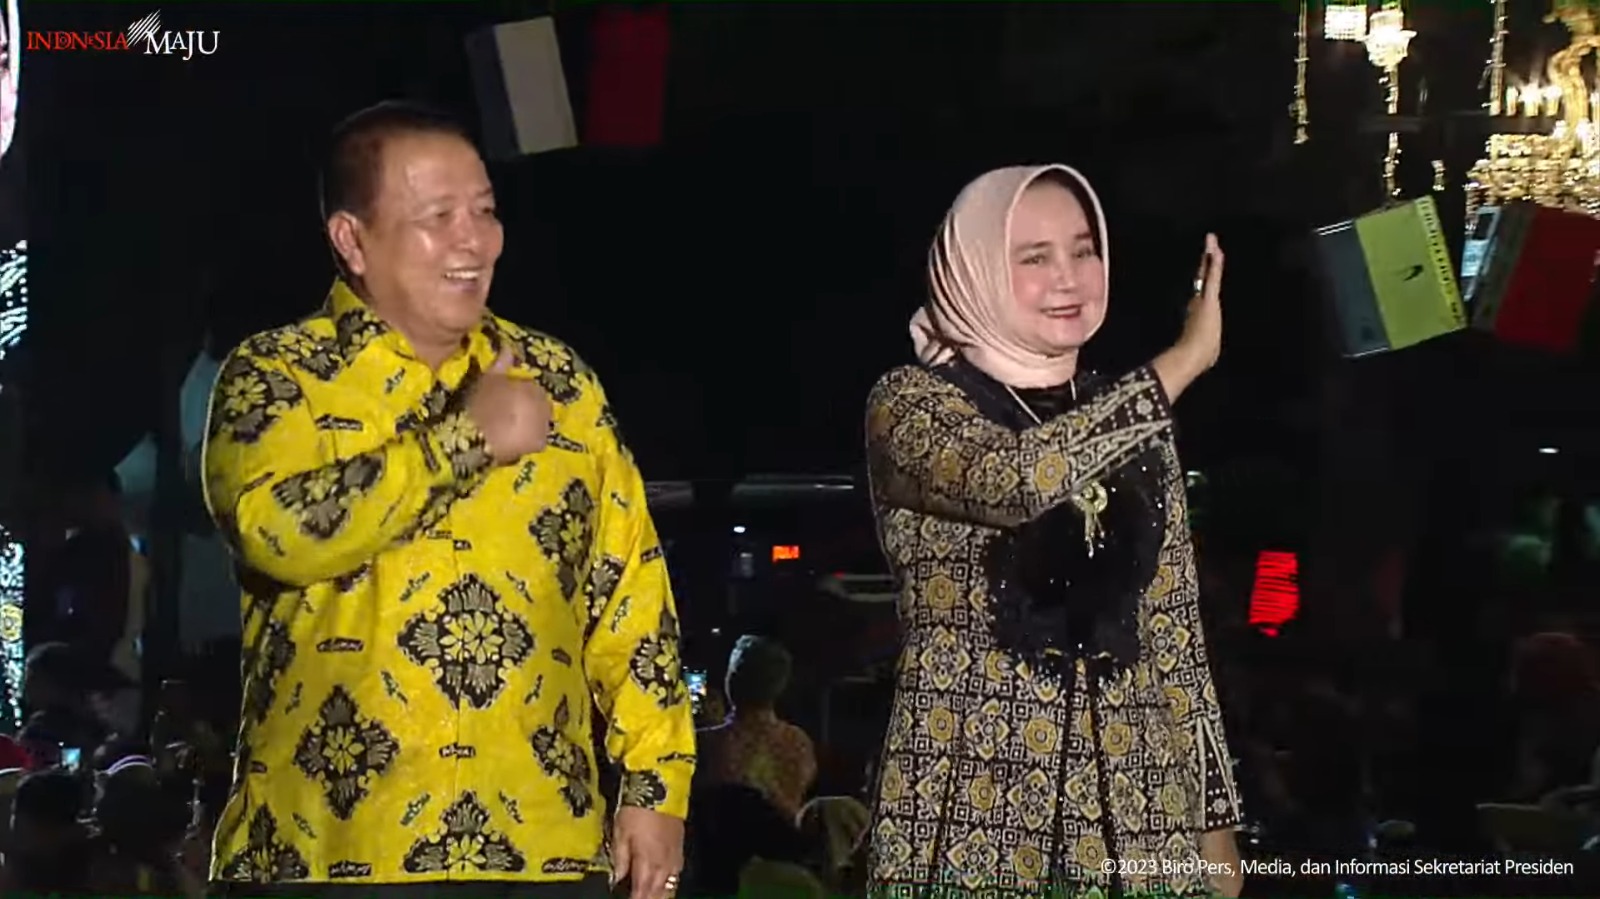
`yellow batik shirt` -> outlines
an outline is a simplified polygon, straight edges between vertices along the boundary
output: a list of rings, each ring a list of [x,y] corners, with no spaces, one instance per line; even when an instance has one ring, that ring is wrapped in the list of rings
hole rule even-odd
[[[212,400],[204,464],[207,505],[239,558],[243,591],[244,703],[233,791],[219,819],[211,874],[221,881],[395,883],[455,880],[573,880],[606,868],[606,805],[598,793],[591,710],[597,706],[606,722],[604,746],[622,770],[619,802],[684,817],[694,762],[694,727],[680,668],[678,626],[661,547],[647,509],[644,486],[594,374],[561,342],[489,316],[436,373],[339,282],[318,316],[246,340],[223,364]],[[481,433],[461,410],[461,394],[508,340],[521,354],[511,375],[536,380],[553,399],[553,425],[548,447],[509,466],[493,467]]]

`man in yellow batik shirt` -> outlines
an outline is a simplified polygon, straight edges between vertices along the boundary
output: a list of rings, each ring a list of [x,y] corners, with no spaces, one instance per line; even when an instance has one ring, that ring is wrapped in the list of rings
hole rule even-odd
[[[208,506],[238,555],[244,589],[244,696],[235,783],[216,830],[212,875],[230,896],[524,897],[567,899],[607,896],[613,878],[635,899],[661,899],[676,891],[694,750],[692,715],[680,672],[678,627],[666,570],[641,481],[595,375],[562,343],[489,315],[485,302],[503,238],[486,169],[464,130],[436,112],[383,103],[348,119],[335,134],[322,185],[327,232],[342,273],[321,313],[248,339],[225,360],[213,395],[204,464]],[[622,769],[618,807],[608,832],[591,730],[593,706],[605,717],[605,748]]]

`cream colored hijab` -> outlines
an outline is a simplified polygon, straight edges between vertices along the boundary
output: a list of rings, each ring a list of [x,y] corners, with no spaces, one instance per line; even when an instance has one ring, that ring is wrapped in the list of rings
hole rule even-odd
[[[919,360],[930,365],[948,362],[960,353],[978,368],[1006,384],[1018,387],[1053,386],[1069,380],[1076,370],[1076,351],[1053,355],[1028,346],[1015,323],[1019,314],[1012,299],[1009,257],[1011,214],[1023,191],[1043,174],[1059,171],[1074,182],[1089,201],[1092,224],[1109,282],[1108,234],[1102,205],[1089,183],[1079,171],[1063,165],[1005,167],[985,173],[964,188],[948,212],[929,254],[930,299],[911,319],[910,330]]]

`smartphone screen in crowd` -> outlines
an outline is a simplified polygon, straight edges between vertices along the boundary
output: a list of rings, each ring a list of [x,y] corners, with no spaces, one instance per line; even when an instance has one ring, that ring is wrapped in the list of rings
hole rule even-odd
[[[707,672],[698,670],[685,671],[685,679],[694,713],[699,714],[705,701],[707,693]]]

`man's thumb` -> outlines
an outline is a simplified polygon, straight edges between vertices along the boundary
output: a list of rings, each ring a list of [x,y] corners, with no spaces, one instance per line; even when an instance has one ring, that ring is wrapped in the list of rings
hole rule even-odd
[[[502,347],[490,369],[490,373],[501,375],[506,374],[510,369],[516,358],[510,346],[508,345]]]
[[[613,867],[611,878],[612,885],[620,883],[628,877],[631,859],[631,848],[626,840],[618,839],[613,835],[612,859]]]

